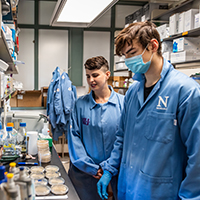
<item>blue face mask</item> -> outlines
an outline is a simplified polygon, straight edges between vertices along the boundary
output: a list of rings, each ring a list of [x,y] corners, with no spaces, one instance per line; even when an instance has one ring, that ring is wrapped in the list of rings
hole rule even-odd
[[[135,56],[134,56],[130,58],[125,59],[125,63],[128,68],[134,73],[139,73],[143,74],[147,72],[150,66],[153,55],[153,53],[150,59],[151,60],[146,63],[143,62],[143,60],[142,56],[144,53],[146,49],[147,48],[145,48],[142,54]]]

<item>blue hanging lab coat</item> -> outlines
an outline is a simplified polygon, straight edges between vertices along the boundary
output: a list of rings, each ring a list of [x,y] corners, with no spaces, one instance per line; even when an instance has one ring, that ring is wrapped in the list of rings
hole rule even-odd
[[[75,99],[76,93],[75,95],[76,90],[74,88],[72,91],[72,85],[67,73],[65,72],[64,71],[60,77],[60,69],[58,66],[55,71],[53,73],[53,77],[48,90],[47,106],[48,110],[47,110],[52,128],[51,129],[53,137],[54,140],[58,140],[59,136],[63,135],[63,131],[67,136],[68,129],[69,131],[70,121],[70,117],[72,110],[74,106]]]
[[[200,199],[200,188],[199,190],[200,181],[200,88],[197,82],[185,75],[174,69],[175,68],[164,59],[164,63],[160,79],[154,87],[144,103],[144,86],[145,82],[144,75],[135,75],[134,79],[137,79],[127,92],[124,101],[124,109],[121,118],[117,136],[111,156],[107,161],[101,163],[102,168],[116,174],[120,165],[118,184],[118,200],[176,200],[180,199],[185,200]]]
[[[118,127],[119,121],[120,116],[123,108],[123,102],[124,96],[117,93],[110,87],[111,91],[112,89],[111,95],[107,103],[101,104],[97,104],[93,98],[92,91],[88,94],[79,98],[75,104],[74,114],[72,118],[72,130],[68,136],[68,143],[70,158],[72,163],[69,170],[69,176],[76,189],[77,192],[82,200],[99,200],[100,198],[97,192],[97,185],[98,179],[96,179],[91,175],[96,175],[99,168],[99,163],[105,160],[109,157],[112,150],[115,139],[115,134]],[[114,194],[116,194],[117,184],[116,178],[115,176],[111,182]]]
[[[60,69],[61,68],[57,67],[56,68],[52,74],[52,78],[50,84],[48,88],[47,99],[47,113],[48,117],[51,111],[49,110],[51,109],[50,106],[52,102],[52,96],[54,92],[54,88],[55,82],[60,76]]]

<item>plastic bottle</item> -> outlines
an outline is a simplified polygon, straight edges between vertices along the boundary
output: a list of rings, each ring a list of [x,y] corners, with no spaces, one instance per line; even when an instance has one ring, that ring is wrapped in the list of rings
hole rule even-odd
[[[5,166],[0,166],[0,199],[3,200],[7,200],[6,196],[6,192],[4,188],[5,184],[7,181],[7,180],[4,174],[5,172]]]
[[[17,135],[18,133],[14,127],[14,123],[10,122],[8,122],[7,125],[7,127],[12,127],[13,128],[12,133],[13,138],[15,139],[15,143],[17,143]]]
[[[3,140],[4,132],[2,128],[2,125],[0,123],[0,147],[4,146],[3,145]]]
[[[27,151],[27,136],[26,123],[21,122],[20,125],[19,131],[18,132],[17,141],[18,145],[22,146],[21,147],[21,151],[22,153],[26,153]]]
[[[39,120],[37,121],[40,121],[43,117],[44,121],[44,125],[42,130],[42,134],[39,134],[40,141],[41,140],[48,140],[49,142],[49,147],[52,147],[52,139],[50,135],[49,134],[49,127],[48,129],[49,125],[49,124],[47,116],[43,114],[39,114],[40,116]]]
[[[9,169],[9,173],[13,173],[14,175],[14,179],[18,178],[19,176],[19,170],[20,169],[16,168],[16,163],[14,162],[12,162],[8,165],[10,166]]]
[[[14,156],[16,153],[16,151],[15,144],[16,146],[15,139],[12,134],[12,132],[13,128],[11,127],[6,127],[7,135],[4,141],[3,152],[4,156]]]
[[[29,178],[25,172],[24,167],[20,167],[19,178],[15,180],[18,183],[20,183],[20,189],[22,189],[21,194],[22,199],[26,199],[27,198],[28,200],[32,200],[32,182],[31,178]],[[22,185],[21,184],[21,183],[25,183],[25,187]]]
[[[13,173],[8,173],[7,176],[7,182],[6,189],[8,200],[21,200],[20,190],[18,185],[16,184],[15,183],[13,179],[14,175]]]

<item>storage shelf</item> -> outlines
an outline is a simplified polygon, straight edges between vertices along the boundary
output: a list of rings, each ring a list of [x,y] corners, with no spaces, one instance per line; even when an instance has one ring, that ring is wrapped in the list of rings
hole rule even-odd
[[[192,37],[196,37],[200,36],[200,27],[198,27],[198,28],[190,30],[190,31],[185,32],[178,34],[173,35],[167,38],[165,38],[161,41],[168,41],[181,37],[186,37],[184,36],[189,37],[187,36]]]
[[[114,70],[114,72],[119,72],[126,71],[130,72],[131,71],[127,69],[129,68],[125,69]]]
[[[128,87],[112,87],[115,89],[124,89],[128,90]]]
[[[9,94],[8,94],[1,99],[1,107],[2,107],[4,103],[4,99],[6,102],[8,100],[10,95],[12,96],[16,91],[17,90],[13,90],[15,91],[9,92]]]
[[[169,17],[176,12],[176,13],[186,11],[188,9],[190,9],[194,0],[189,0],[187,1],[182,3],[178,5],[177,6],[170,9],[163,13],[156,16],[151,19],[152,20],[160,20],[169,21]]]
[[[200,62],[200,58],[199,60],[186,61],[182,62],[172,63],[170,64],[175,65],[187,64],[196,63]]]
[[[1,29],[0,40],[0,59],[1,59],[9,65],[8,69],[6,70],[5,74],[18,74],[18,71],[15,65],[14,64],[13,60],[10,54],[9,50],[4,34],[2,30]]]

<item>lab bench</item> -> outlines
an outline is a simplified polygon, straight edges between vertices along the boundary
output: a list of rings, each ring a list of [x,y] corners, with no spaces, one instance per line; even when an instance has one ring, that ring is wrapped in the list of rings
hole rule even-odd
[[[36,196],[36,200],[42,199],[49,200],[55,199],[58,200],[66,199],[73,200],[80,200],[80,199],[77,194],[74,187],[73,186],[69,177],[55,149],[54,144],[51,150],[51,162],[43,164],[42,162],[41,166],[45,167],[48,165],[55,165],[59,167],[59,172],[61,173],[61,177],[65,180],[65,184],[69,189],[68,193],[65,195],[53,195],[51,192],[49,195],[45,196]],[[25,161],[28,162],[38,162],[39,165],[38,159],[36,157],[36,159]],[[17,162],[24,162],[24,160],[21,160],[19,157],[18,159],[13,162],[19,163]],[[9,168],[9,164],[6,164],[6,170],[7,172]],[[31,167],[33,167],[29,165],[27,165],[25,166]],[[65,197],[69,196],[68,197],[68,198]]]

